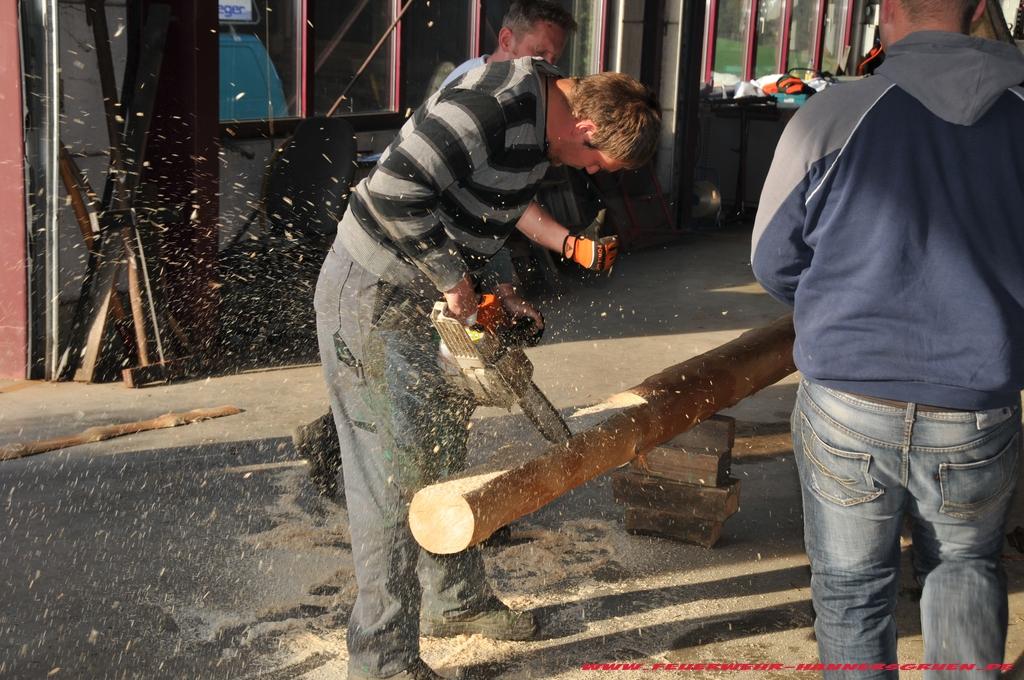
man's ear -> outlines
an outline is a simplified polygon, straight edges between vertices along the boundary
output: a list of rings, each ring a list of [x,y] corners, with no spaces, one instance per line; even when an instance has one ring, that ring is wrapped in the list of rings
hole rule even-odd
[[[585,140],[591,137],[597,131],[597,126],[591,119],[583,119],[576,122],[574,126],[574,136],[579,137]]]
[[[512,30],[507,27],[502,27],[499,32],[498,37],[498,45],[501,50],[507,54],[512,54],[515,41],[515,35]]]
[[[894,0],[880,0],[879,17],[880,23],[885,24],[889,24],[892,18]]]
[[[983,15],[986,9],[987,5],[987,0],[980,0],[976,9],[975,10],[971,20],[972,25],[980,19]]]

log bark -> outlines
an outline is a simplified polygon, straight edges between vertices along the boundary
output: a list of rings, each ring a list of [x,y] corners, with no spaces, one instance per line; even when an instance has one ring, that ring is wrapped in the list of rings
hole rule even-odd
[[[231,406],[222,406],[217,408],[197,409],[181,413],[170,413],[147,420],[93,427],[75,435],[26,443],[19,443],[0,446],[0,461],[25,457],[72,446],[102,441],[108,439],[138,432],[174,427],[199,421],[242,413],[241,409]]]
[[[520,517],[533,512],[577,486],[621,465],[687,430],[703,420],[795,371],[792,356],[794,333],[791,315],[762,328],[751,330],[731,342],[658,373],[625,393],[609,399],[608,403],[635,403],[593,428],[580,433],[517,466],[494,469],[477,469],[418,491],[411,502],[409,520],[412,533],[422,547],[437,554],[453,554],[483,541],[499,528]]]

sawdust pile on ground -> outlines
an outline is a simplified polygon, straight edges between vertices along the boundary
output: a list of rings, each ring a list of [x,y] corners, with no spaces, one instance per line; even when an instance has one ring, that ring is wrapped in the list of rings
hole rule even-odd
[[[515,524],[509,544],[485,547],[485,559],[491,583],[498,595],[511,606],[521,609],[531,609],[559,603],[572,593],[597,570],[614,563],[619,551],[613,543],[615,527],[609,523],[596,520],[572,520],[562,525],[555,531],[529,524]],[[421,638],[421,654],[433,667],[441,669],[498,664],[522,655],[525,643],[494,641],[476,635],[451,638]],[[332,629],[316,625],[323,622],[309,621],[305,631],[292,631],[281,640],[285,658],[291,660],[310,658],[327,650],[338,655],[320,670],[328,674],[331,667],[339,669],[344,660],[344,628],[340,626]],[[335,594],[340,598],[355,598],[354,577],[348,574],[351,584]],[[339,581],[347,575],[339,572]]]
[[[546,600],[545,595],[570,585],[570,581],[587,576],[613,559],[617,551],[610,538],[613,528],[609,523],[593,520],[572,520],[562,525],[557,532],[529,524],[513,525],[511,545],[487,551],[487,567],[495,589],[508,594],[519,608],[528,608]]]

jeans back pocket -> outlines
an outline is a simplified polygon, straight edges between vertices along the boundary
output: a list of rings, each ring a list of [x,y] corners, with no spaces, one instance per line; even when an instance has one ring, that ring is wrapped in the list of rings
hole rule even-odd
[[[869,453],[843,450],[828,444],[819,437],[810,424],[805,415],[800,413],[801,420],[803,453],[807,461],[813,489],[826,500],[844,507],[868,502],[877,498],[883,493],[869,473],[872,457]]]
[[[948,462],[939,464],[939,477],[942,500],[940,512],[957,519],[972,519],[998,507],[1001,501],[1007,501],[1017,481],[1017,468],[1020,450],[1020,430],[993,456],[981,460],[959,463]]]

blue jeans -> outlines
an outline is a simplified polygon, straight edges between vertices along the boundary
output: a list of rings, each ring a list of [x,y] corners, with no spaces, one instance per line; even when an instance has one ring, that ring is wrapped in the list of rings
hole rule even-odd
[[[884,405],[805,381],[800,386],[792,421],[793,442],[802,488],[806,548],[812,569],[811,586],[820,659],[823,664],[893,664],[897,662],[895,611],[899,586],[900,535],[905,513],[913,519],[913,566],[922,586],[921,615],[926,664],[976,664],[979,669],[1003,661],[1008,611],[1005,575],[1000,560],[1007,514],[1016,483],[1021,446],[1020,405],[982,412],[924,411],[910,403],[904,408]],[[826,671],[827,678],[896,678],[898,671]],[[957,677],[960,672],[926,671],[926,678]],[[971,678],[998,677],[998,671],[966,673]]]

